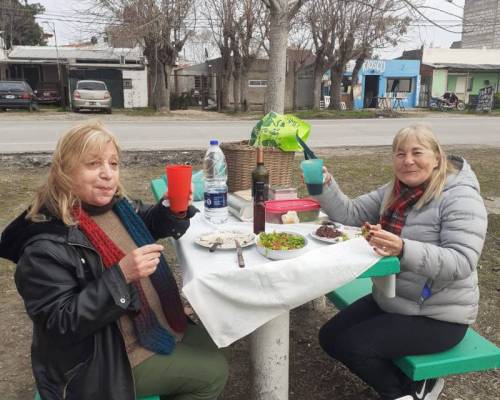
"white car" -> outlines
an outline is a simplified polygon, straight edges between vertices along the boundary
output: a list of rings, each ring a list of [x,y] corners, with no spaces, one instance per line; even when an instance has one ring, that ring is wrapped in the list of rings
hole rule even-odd
[[[72,107],[74,112],[78,112],[83,109],[96,110],[102,110],[111,115],[112,109],[112,99],[105,83],[101,81],[91,80],[81,80],[77,82],[76,88],[73,92],[72,97]]]

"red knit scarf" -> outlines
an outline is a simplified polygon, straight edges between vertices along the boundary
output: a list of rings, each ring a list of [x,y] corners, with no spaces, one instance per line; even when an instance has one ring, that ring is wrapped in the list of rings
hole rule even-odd
[[[380,223],[383,229],[399,236],[405,223],[406,217],[405,212],[411,207],[416,204],[423,194],[426,186],[422,185],[412,188],[408,187],[397,180],[394,187],[395,199],[380,218]]]

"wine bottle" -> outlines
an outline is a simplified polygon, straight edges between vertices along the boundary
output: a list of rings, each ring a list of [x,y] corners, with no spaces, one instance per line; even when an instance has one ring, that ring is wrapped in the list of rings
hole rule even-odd
[[[255,235],[265,231],[265,203],[268,199],[269,173],[264,165],[264,152],[262,147],[257,148],[257,164],[252,173],[252,194],[254,206],[253,225]]]

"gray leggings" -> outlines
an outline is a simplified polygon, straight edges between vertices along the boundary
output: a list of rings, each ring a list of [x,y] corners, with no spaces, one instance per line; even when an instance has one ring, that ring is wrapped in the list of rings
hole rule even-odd
[[[174,352],[169,355],[154,355],[143,362],[133,369],[136,391],[136,396],[160,395],[162,400],[215,400],[222,391],[228,379],[228,364],[226,358],[213,342],[205,330],[200,326],[189,324],[184,337],[181,342],[177,343]]]
[[[321,328],[319,335],[320,345],[330,356],[340,361],[375,390],[384,399],[395,399],[409,394],[412,381],[393,364],[392,360],[408,355],[428,354],[444,351],[458,344],[464,338],[468,325],[446,322],[420,316],[410,316],[387,313],[380,309],[370,294],[362,298],[337,314]]]

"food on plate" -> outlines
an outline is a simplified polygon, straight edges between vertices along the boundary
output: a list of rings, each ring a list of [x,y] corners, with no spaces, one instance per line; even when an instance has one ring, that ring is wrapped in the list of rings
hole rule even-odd
[[[367,238],[370,232],[370,225],[367,223],[365,223],[361,228],[361,233],[364,238]]]
[[[217,248],[224,249],[232,249],[236,248],[235,239],[239,241],[242,247],[248,246],[254,243],[254,239],[255,235],[253,233],[249,233],[237,231],[213,231],[201,235],[194,241],[199,245],[210,248],[216,244],[217,244]]]
[[[306,242],[304,237],[302,235],[289,233],[285,232],[273,232],[271,233],[261,233],[259,236],[259,244],[264,247],[268,249],[275,250],[288,250],[299,249],[305,246]]]
[[[320,237],[332,239],[338,238],[343,241],[349,239],[347,235],[343,232],[330,225],[321,225],[316,231],[316,235]]]

